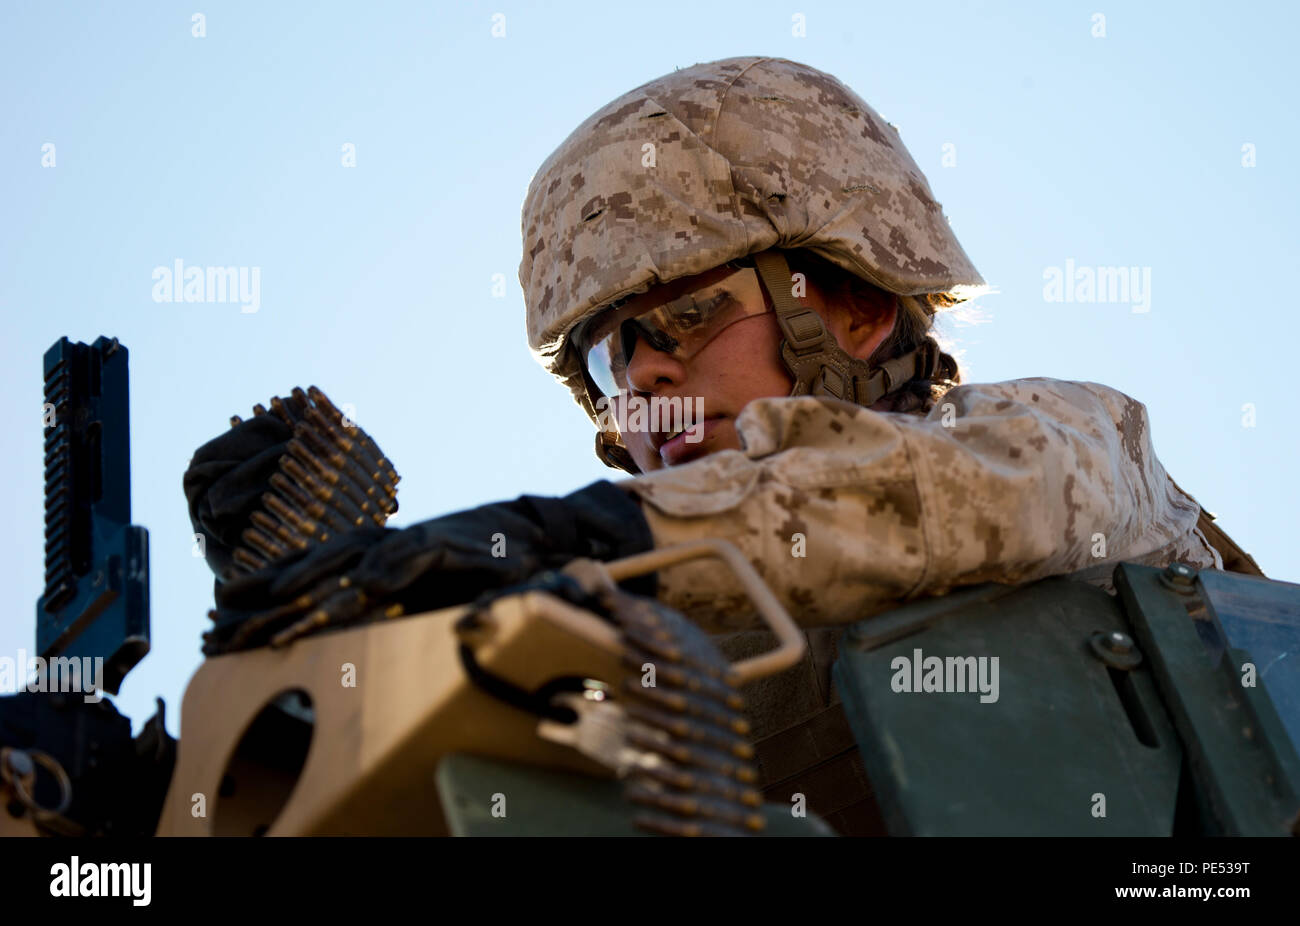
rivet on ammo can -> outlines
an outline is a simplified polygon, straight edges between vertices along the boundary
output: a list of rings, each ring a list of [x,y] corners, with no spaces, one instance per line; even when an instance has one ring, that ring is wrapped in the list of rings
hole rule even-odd
[[[1104,638],[1103,645],[1112,652],[1123,653],[1130,652],[1133,648],[1133,642],[1131,638],[1123,633],[1117,631],[1111,633]]]
[[[1089,646],[1094,655],[1107,665],[1117,669],[1128,670],[1135,668],[1142,662],[1142,656],[1135,643],[1129,635],[1118,631],[1107,632],[1097,631],[1089,637]]]
[[[1191,594],[1194,590],[1197,574],[1197,570],[1186,564],[1179,562],[1170,563],[1159,577],[1161,583],[1167,587],[1181,594]]]

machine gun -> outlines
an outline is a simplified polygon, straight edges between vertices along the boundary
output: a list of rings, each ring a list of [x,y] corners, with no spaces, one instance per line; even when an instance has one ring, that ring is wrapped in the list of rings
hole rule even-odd
[[[125,676],[150,649],[148,532],[130,523],[128,350],[115,338],[99,337],[92,346],[61,338],[44,355],[45,589],[36,605],[36,670],[34,684],[18,694],[0,699],[0,792],[7,794],[9,820],[27,818],[46,832],[70,834],[149,834],[155,827],[176,751],[164,729],[162,706],[137,739],[131,738],[131,724],[99,692],[117,694]]]

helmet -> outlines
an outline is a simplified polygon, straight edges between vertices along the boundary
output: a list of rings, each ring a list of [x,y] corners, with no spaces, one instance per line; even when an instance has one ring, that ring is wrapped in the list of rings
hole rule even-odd
[[[814,313],[791,298],[788,268],[778,249],[804,248],[878,287],[901,296],[958,291],[984,282],[955,238],[924,177],[893,128],[852,91],[829,74],[786,59],[739,56],[680,69],[626,93],[587,118],[543,163],[530,183],[522,211],[523,254],[518,275],[525,295],[529,346],[541,363],[567,386],[594,422],[598,419],[573,334],[577,327],[613,303],[678,278],[694,275],[747,255],[769,252],[759,264],[760,275],[775,306],[783,334],[782,357],[796,382],[793,394],[825,394],[860,402],[898,388],[915,372],[933,371],[937,350],[922,350],[876,370],[842,352]],[[597,451],[606,462],[636,471],[625,451],[614,456],[598,433]]]

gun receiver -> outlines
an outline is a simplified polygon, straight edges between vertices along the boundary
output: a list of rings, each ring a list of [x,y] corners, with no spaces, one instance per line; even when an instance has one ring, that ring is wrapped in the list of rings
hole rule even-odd
[[[103,658],[102,689],[116,695],[123,677],[149,652],[148,531],[130,523],[128,352],[115,338],[100,337],[90,346],[61,338],[44,356],[45,432],[45,590],[37,604],[37,650],[43,658]]]

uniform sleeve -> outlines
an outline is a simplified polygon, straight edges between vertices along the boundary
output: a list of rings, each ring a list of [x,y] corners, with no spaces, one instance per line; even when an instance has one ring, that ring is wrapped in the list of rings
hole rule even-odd
[[[1196,527],[1200,506],[1175,486],[1154,454],[1145,406],[1104,385],[1037,378],[955,387],[924,417],[874,411],[837,400],[808,397],[757,400],[746,407],[736,423],[746,450],[720,452],[689,464],[622,481],[620,486],[640,497],[657,547],[714,536],[737,544],[802,626],[850,623],[918,597],[942,594],[956,586],[989,582],[1019,583],[1084,570],[1104,579],[1119,561],[1154,563],[1180,557],[1201,568],[1222,563]],[[660,597],[715,633],[754,628],[752,609],[723,566],[702,560],[661,572]]]

